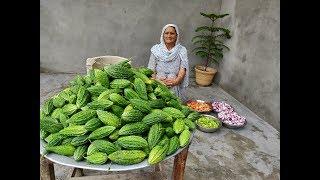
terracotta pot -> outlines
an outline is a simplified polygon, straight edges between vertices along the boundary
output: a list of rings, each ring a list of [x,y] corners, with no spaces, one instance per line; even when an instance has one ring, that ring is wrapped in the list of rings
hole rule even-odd
[[[207,86],[211,85],[215,74],[216,74],[217,70],[213,68],[209,67],[207,67],[206,71],[204,71],[205,67],[203,66],[197,65],[195,68],[196,83],[201,86]]]

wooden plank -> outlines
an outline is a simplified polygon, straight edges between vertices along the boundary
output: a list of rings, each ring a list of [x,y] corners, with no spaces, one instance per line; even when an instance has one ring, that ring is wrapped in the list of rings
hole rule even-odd
[[[185,167],[186,163],[186,161],[188,153],[189,145],[188,146],[178,154],[175,156],[173,170],[172,179],[175,180],[183,180]]]
[[[53,163],[45,158],[46,157],[40,156],[40,179],[43,180],[55,180],[54,168]]]

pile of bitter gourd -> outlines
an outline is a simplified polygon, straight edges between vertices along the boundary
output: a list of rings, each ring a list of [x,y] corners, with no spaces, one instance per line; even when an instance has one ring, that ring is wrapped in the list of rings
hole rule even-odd
[[[109,160],[117,164],[126,165],[139,163],[147,158],[150,165],[155,164],[165,159],[165,157],[174,153],[180,148],[189,144],[191,133],[196,127],[194,121],[198,119],[201,115],[181,103],[180,99],[169,90],[166,86],[159,82],[150,78],[153,72],[149,69],[144,67],[134,68],[126,59],[118,63],[106,66],[102,69],[94,69],[90,71],[85,75],[78,75],[70,81],[69,86],[44,102],[40,109],[40,136],[45,142],[45,153],[55,153],[61,155],[73,157],[77,161],[86,161],[92,164],[103,164],[108,162]]]

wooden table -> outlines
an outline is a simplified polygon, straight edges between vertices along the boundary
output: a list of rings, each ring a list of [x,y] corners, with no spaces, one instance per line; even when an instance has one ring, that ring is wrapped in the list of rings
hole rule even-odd
[[[188,146],[178,154],[175,156],[174,161],[172,177],[173,180],[183,180],[185,167],[188,153],[189,146]],[[73,168],[68,175],[67,179],[78,180],[109,180],[118,179],[123,177],[124,178],[128,176],[128,174],[114,175],[110,175],[88,176],[84,176],[83,169],[75,168]],[[55,176],[53,163],[49,160],[42,156],[40,156],[40,174],[41,180],[55,180]],[[151,173],[134,174],[130,173],[132,177],[138,179],[147,179],[162,180],[167,179],[165,172],[163,172],[161,165],[161,163],[159,166],[159,164],[155,166],[155,171]]]

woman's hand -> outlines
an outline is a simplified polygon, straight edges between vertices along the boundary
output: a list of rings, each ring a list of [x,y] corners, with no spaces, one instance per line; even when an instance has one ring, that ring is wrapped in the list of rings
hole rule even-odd
[[[186,69],[184,68],[180,68],[179,72],[176,78],[168,78],[165,80],[165,84],[170,87],[172,87],[180,84],[184,78],[184,77],[186,73]]]
[[[165,79],[167,78],[158,78],[157,80],[162,83],[165,83]]]
[[[164,77],[159,78],[160,81],[163,81],[167,79]]]
[[[167,86],[172,87],[177,85],[180,83],[176,80],[178,79],[172,78],[167,78],[164,82]]]

